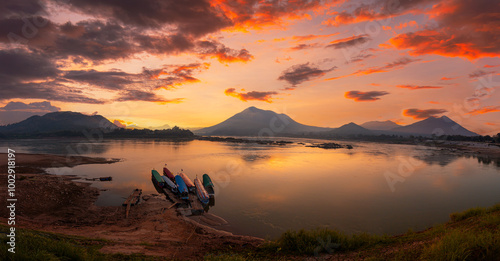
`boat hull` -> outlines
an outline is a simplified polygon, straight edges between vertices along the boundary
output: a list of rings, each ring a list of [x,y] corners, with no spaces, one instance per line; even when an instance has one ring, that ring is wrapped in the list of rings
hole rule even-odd
[[[203,185],[205,189],[209,195],[209,196],[213,198],[215,193],[214,192],[214,186],[212,181],[208,174],[204,174],[203,177]]]
[[[175,178],[176,184],[177,182],[179,196],[180,198],[185,200],[189,200],[189,194],[188,196],[189,191],[182,177],[178,175],[176,175]]]
[[[195,183],[196,191],[198,197],[201,203],[202,202],[204,204],[208,204],[210,199],[210,198],[207,191],[205,189],[201,182],[198,178],[195,178],[194,183]]]
[[[158,187],[163,188],[165,185],[165,181],[164,183],[163,177],[162,179],[160,175],[156,170],[152,170],[152,179],[153,183],[155,183]]]
[[[189,191],[194,193],[196,190],[194,183],[189,178],[185,173],[180,173],[179,176],[182,177],[183,180],[187,187]]]

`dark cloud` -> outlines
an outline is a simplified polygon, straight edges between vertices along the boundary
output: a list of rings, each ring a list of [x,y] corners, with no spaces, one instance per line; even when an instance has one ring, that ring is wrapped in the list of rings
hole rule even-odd
[[[420,31],[400,34],[390,39],[389,42],[398,49],[411,49],[411,53],[415,55],[430,54],[438,54],[443,56],[456,57],[464,57],[470,59],[475,59],[483,57],[500,57],[500,51],[500,19],[498,19],[498,13],[500,9],[500,1],[480,0],[476,1],[464,0],[449,0],[435,5],[432,9],[427,12],[436,22],[437,26],[429,26]]]
[[[0,101],[18,98],[23,99],[40,99],[58,101],[77,103],[102,104],[106,101],[92,98],[81,89],[73,87],[69,87],[57,81],[47,81],[45,82],[17,83],[14,85],[10,84],[0,83]]]
[[[38,0],[2,0],[0,3],[0,18],[7,18],[15,16],[29,16],[37,14],[45,13],[45,6],[43,2]]]
[[[191,35],[200,36],[215,32],[232,24],[231,20],[226,17],[225,14],[214,8],[209,1],[203,0],[186,0],[182,1],[172,0],[135,0],[127,1],[105,0],[60,0],[59,3],[68,5],[73,10],[94,16],[107,19],[112,18],[117,20],[126,25],[138,27],[159,29],[167,26],[172,30]]]
[[[404,88],[412,90],[427,89],[437,89],[444,88],[441,86],[424,86],[408,85],[397,85],[398,88]]]
[[[53,106],[49,101],[28,103],[20,102],[15,102],[11,101],[3,107],[0,107],[1,112],[2,111],[16,111],[37,112],[54,112],[62,110],[59,107]]]
[[[215,41],[198,41],[197,46],[198,54],[203,57],[210,57],[218,59],[221,63],[236,62],[246,62],[251,60],[254,58],[247,49],[236,50],[232,49],[219,42]]]
[[[136,76],[136,75],[125,73],[126,72],[116,70],[112,71],[98,71],[91,69],[93,70],[78,70],[66,71],[63,77],[68,80],[70,80],[81,83],[84,83],[100,87],[105,89],[116,90],[120,90],[126,88],[127,85],[134,83],[134,82],[131,78]]]
[[[427,118],[436,116],[444,113],[448,111],[444,109],[427,109],[421,110],[423,109],[417,109],[413,108],[411,109],[406,109],[403,111],[403,115],[409,117],[411,117],[415,119],[425,119]]]
[[[29,52],[22,49],[15,49],[11,50],[0,50],[0,82],[5,84],[8,83],[14,83],[32,80],[37,80],[55,77],[58,75],[59,71],[51,59],[45,55],[35,52]]]
[[[31,103],[15,102],[11,101],[3,107],[0,107],[0,124],[4,125],[19,122],[28,118],[34,115],[42,115],[46,113],[52,112],[56,112],[62,110],[58,107],[54,106],[48,101],[40,102],[35,102]]]
[[[345,93],[345,97],[349,99],[353,99],[354,101],[358,102],[375,101],[380,99],[379,97],[389,94],[388,92],[382,91],[371,91],[367,92],[355,91],[350,91]]]
[[[177,54],[193,50],[195,46],[193,38],[177,33],[178,34],[160,36],[154,35],[138,35],[134,37],[134,39],[143,51],[154,54]]]
[[[322,46],[321,44],[317,43],[312,43],[310,44],[299,44],[293,47],[289,48],[290,50],[295,51],[307,49],[317,48]]]
[[[283,80],[289,83],[294,87],[306,81],[307,81],[324,76],[328,72],[332,71],[338,67],[333,67],[329,69],[324,70],[317,67],[309,63],[295,65],[289,68],[282,72],[282,73],[278,78],[278,80]]]
[[[232,96],[246,102],[246,101],[251,100],[264,101],[269,103],[273,102],[272,101],[273,96],[278,94],[278,92],[272,91],[263,92],[259,91],[252,91],[244,93],[245,92],[236,92],[236,88],[227,88],[224,93],[228,96]]]
[[[469,74],[469,78],[479,78],[487,75],[494,74],[497,72],[495,71],[491,71],[487,72],[489,71],[479,70],[474,71],[473,73]]]
[[[140,101],[155,102],[163,104],[170,103],[178,103],[182,102],[183,98],[170,99],[166,99],[162,97],[161,97],[154,93],[149,91],[135,90],[124,90],[126,91],[122,91],[116,100],[121,102],[128,101]]]
[[[392,0],[377,0],[366,5],[366,1],[358,6],[351,12],[345,10],[339,13],[323,22],[323,24],[334,26],[339,26],[356,23],[375,20],[385,19],[407,14],[412,12],[417,13],[421,13],[428,6],[433,3],[439,2],[439,0],[400,0],[396,1]]]
[[[364,35],[359,35],[346,38],[340,39],[330,42],[331,43],[325,47],[329,48],[333,48],[337,49],[346,48],[354,46],[365,43],[372,39],[366,34],[362,34]]]
[[[347,62],[360,62],[366,59],[375,56],[372,54],[361,54],[351,57],[349,61]]]

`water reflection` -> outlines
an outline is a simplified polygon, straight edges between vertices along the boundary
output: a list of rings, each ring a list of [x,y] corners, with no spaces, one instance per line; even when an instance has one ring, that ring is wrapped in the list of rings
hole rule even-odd
[[[226,219],[231,225],[231,232],[242,234],[274,238],[288,229],[312,229],[322,225],[350,233],[363,232],[395,234],[405,232],[408,228],[421,229],[448,220],[450,213],[473,207],[494,205],[500,198],[500,177],[499,160],[480,155],[462,155],[429,147],[372,143],[353,143],[354,150],[327,150],[296,144],[284,146],[272,146],[256,144],[239,144],[204,141],[177,142],[137,140],[112,140],[101,143],[100,148],[86,154],[109,158],[123,158],[123,162],[100,165],[82,165],[70,169],[72,174],[85,178],[112,176],[113,180],[109,182],[94,182],[93,186],[103,190],[96,204],[101,205],[121,205],[135,188],[143,189],[143,194],[160,193],[151,183],[151,169],[161,167],[166,163],[174,174],[182,169],[192,179],[205,173],[209,174],[216,188],[217,206],[212,202],[207,206],[209,211]],[[53,153],[58,149],[75,146],[80,142],[71,140],[50,142],[42,140],[16,141],[15,146],[20,152],[41,153]],[[392,192],[384,175],[389,172],[404,178]],[[401,175],[402,166],[408,170]],[[0,146],[7,146],[4,142]]]

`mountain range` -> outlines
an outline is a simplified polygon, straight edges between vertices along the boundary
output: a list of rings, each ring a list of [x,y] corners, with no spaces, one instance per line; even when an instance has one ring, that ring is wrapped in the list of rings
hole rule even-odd
[[[438,117],[432,117],[404,126],[399,125],[391,121],[371,121],[359,125],[352,122],[337,128],[328,128],[305,125],[297,122],[285,114],[279,114],[269,110],[263,110],[252,106],[218,124],[208,127],[195,130],[194,133],[201,135],[244,136],[285,136],[289,135],[296,136],[318,135],[331,136],[370,135],[389,135],[414,136],[449,135],[476,136],[479,135],[466,129],[446,116]],[[42,116],[33,116],[21,122],[0,127],[0,134],[25,134],[50,133],[68,131],[76,132],[92,129],[115,130],[120,128],[101,115],[87,115],[76,112],[65,111],[48,113]]]
[[[400,125],[391,121],[371,121],[359,125],[352,122],[337,128],[332,128],[318,127],[300,124],[284,114],[278,114],[272,111],[259,109],[255,107],[250,107],[218,124],[205,128],[193,131],[197,134],[206,135],[249,136],[266,136],[266,134],[273,134],[274,136],[285,135],[305,135],[313,133],[318,134],[330,134],[339,136],[358,135],[379,135],[383,134],[390,135],[400,135],[404,136],[415,135],[430,136],[435,133],[437,136],[444,135],[478,136],[479,135],[466,129],[446,116],[438,117],[430,117],[421,121],[405,126]]]

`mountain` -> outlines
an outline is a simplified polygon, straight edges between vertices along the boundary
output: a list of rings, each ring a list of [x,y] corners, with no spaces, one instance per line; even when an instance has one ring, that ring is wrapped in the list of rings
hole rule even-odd
[[[390,120],[386,120],[388,121],[372,121],[366,122],[360,125],[362,127],[371,130],[390,130],[402,126]]]
[[[9,134],[25,134],[46,133],[68,131],[78,132],[80,131],[93,129],[112,130],[118,129],[118,127],[102,116],[98,115],[94,115],[90,116],[76,112],[64,111],[62,112],[56,112],[48,113],[42,116],[36,115],[17,123],[4,126],[0,126],[0,133]]]
[[[313,132],[318,132],[330,130],[329,128],[315,127],[301,124],[295,121],[285,114],[278,114],[272,111],[259,109],[252,106],[220,123],[210,127],[204,128],[194,131],[196,134],[211,135],[223,135],[246,136],[275,136],[285,134],[303,134]]]
[[[355,135],[360,134],[367,135],[374,134],[373,132],[367,129],[356,124],[351,122],[352,123],[346,124],[338,128],[332,129],[332,130],[328,132],[332,134],[343,135]]]
[[[417,135],[429,135],[436,134],[437,136],[444,135],[452,135],[473,136],[477,136],[479,135],[466,129],[446,116],[440,117],[430,117],[424,120],[405,126],[398,127],[390,130],[390,131],[399,133],[403,133]]]

